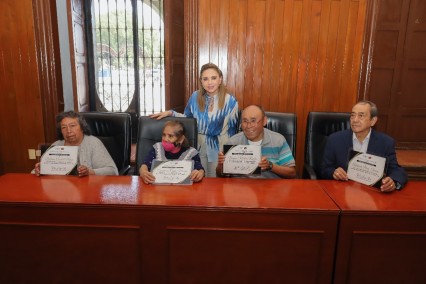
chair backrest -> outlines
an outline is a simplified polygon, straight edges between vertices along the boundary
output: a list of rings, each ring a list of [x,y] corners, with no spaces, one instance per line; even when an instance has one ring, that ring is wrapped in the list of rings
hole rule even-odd
[[[81,114],[87,122],[92,134],[101,140],[110,154],[116,165],[120,175],[126,175],[130,168],[131,140],[131,119],[129,113],[96,112],[82,112]]]
[[[304,156],[305,163],[303,175],[304,178],[319,179],[321,178],[321,167],[324,149],[327,142],[328,138],[332,133],[350,128],[350,113],[340,112],[309,112],[306,130],[305,153],[305,158]],[[313,171],[315,175],[310,174],[304,170],[309,167]]]
[[[285,138],[292,152],[293,157],[295,158],[296,150],[297,118],[295,113],[290,113],[276,112],[264,111],[268,119],[267,120],[266,128],[275,132],[282,134]],[[242,110],[239,110],[238,115],[238,132],[242,131],[241,124],[241,118]]]
[[[172,120],[176,120],[182,122],[185,128],[185,135],[189,142],[191,146],[197,149],[197,136],[198,132],[197,127],[197,122],[195,118],[177,117],[167,117],[160,120],[155,119],[145,116],[141,116],[139,119],[139,123],[137,140],[136,153],[136,167],[134,171],[135,176],[139,174],[139,169],[142,164],[144,159],[151,149],[154,144],[162,141],[162,132],[165,122]]]
[[[293,156],[295,159],[296,149],[296,137],[297,121],[296,114],[292,113],[271,112],[267,111],[265,113],[268,119],[267,120],[266,128],[275,132],[282,134],[285,138],[289,146],[292,151]]]

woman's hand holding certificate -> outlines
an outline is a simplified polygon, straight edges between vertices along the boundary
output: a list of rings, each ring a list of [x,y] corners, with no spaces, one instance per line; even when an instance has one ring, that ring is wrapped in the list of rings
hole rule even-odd
[[[153,160],[152,171],[153,176],[154,174],[155,180],[152,184],[192,184],[191,175],[193,168],[193,160],[177,160],[165,161]]]
[[[78,161],[78,146],[52,146],[41,156],[40,165],[40,174],[47,175],[69,175],[77,167]]]

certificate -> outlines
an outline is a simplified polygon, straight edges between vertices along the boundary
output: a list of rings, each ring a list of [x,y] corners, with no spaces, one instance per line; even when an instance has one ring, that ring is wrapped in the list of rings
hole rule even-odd
[[[224,145],[225,160],[223,166],[223,174],[249,175],[261,175],[261,169],[259,166],[261,159],[261,145]]]
[[[347,174],[349,179],[359,182],[363,184],[371,186],[380,187],[382,178],[386,175],[385,174],[386,158],[370,154],[351,151],[350,155],[351,157],[348,164],[348,169]]]
[[[155,178],[155,182],[152,184],[179,184],[188,185],[192,184],[191,178],[190,176],[193,169],[194,162],[191,160],[175,160],[165,161],[153,160],[151,171]]]
[[[78,162],[78,146],[52,146],[41,156],[40,165],[40,174],[47,175],[76,175],[77,166]]]

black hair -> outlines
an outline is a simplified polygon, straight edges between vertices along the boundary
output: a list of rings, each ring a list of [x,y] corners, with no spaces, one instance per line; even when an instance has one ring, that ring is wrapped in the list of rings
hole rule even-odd
[[[78,113],[72,110],[71,111],[67,111],[60,113],[56,116],[56,126],[57,138],[60,140],[64,140],[64,138],[61,129],[61,123],[64,118],[77,118],[79,125],[85,135],[91,135],[91,132],[89,127],[85,119]]]

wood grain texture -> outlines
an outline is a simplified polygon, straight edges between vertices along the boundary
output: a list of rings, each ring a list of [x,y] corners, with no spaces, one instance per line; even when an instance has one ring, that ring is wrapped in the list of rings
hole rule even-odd
[[[0,259],[5,260],[0,267],[0,283],[50,283],[54,282],[81,283],[294,283],[331,283],[339,214],[339,209],[325,192],[318,181],[306,180],[295,180],[208,178],[191,186],[161,185],[145,185],[139,176],[91,176],[83,178],[68,176],[36,176],[29,174],[7,174],[0,177]]]
[[[55,68],[54,59],[52,62],[51,44],[52,36],[49,32],[51,26],[49,13],[51,5],[49,1],[38,1],[34,4],[31,0],[19,1],[6,0],[0,2],[0,23],[1,27],[0,36],[0,85],[1,93],[0,116],[0,131],[2,139],[0,146],[0,156],[1,172],[23,172],[31,170],[35,160],[28,160],[28,149],[35,149],[39,143],[45,141],[45,131],[43,125],[43,107],[42,101],[45,96],[54,96],[55,90],[51,87],[55,84],[51,76],[55,74]]]
[[[235,95],[241,109],[252,104],[260,104],[268,111],[294,112],[298,115],[297,162],[298,167],[302,167],[306,121],[309,111],[348,111],[357,100],[366,8],[366,0],[355,1],[347,0],[336,1],[330,0],[317,1],[311,0],[243,0],[236,1],[226,0],[215,1],[211,0],[198,0],[196,24],[198,36],[197,46],[198,56],[191,59],[199,65],[212,61],[222,69],[229,92]],[[194,90],[186,90],[187,97]],[[193,78],[199,70],[193,70]],[[197,64],[187,62],[191,67]]]

